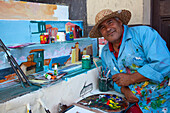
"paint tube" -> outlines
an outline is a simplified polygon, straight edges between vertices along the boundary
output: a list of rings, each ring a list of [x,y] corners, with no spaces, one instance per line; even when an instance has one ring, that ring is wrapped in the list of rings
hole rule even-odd
[[[54,75],[58,75],[58,69],[57,65],[55,65],[54,70]]]
[[[52,80],[56,79],[56,76],[52,75],[52,73],[46,73],[44,74],[45,78],[49,79],[47,80],[54,79]]]

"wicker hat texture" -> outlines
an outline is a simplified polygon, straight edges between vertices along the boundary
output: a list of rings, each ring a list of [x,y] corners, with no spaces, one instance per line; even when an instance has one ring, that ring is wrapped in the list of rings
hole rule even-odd
[[[89,37],[93,38],[97,38],[102,37],[102,36],[99,30],[98,31],[98,26],[104,21],[107,19],[114,17],[116,17],[120,19],[123,23],[123,24],[127,25],[130,20],[131,16],[131,12],[127,10],[123,9],[124,10],[120,10],[113,12],[112,10],[108,9],[105,9],[101,11],[96,15],[95,20],[95,24],[93,28],[91,30],[89,34]]]

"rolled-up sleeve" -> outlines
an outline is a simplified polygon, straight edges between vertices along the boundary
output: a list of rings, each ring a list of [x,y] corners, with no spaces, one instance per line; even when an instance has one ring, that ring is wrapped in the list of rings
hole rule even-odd
[[[140,68],[137,71],[144,76],[154,81],[161,82],[164,78],[166,76],[170,76],[170,54],[168,49],[166,45],[166,43],[157,32],[153,29],[149,27],[148,28],[141,36],[142,37],[141,40],[144,53],[146,56],[146,60],[147,58],[148,63],[144,65]]]

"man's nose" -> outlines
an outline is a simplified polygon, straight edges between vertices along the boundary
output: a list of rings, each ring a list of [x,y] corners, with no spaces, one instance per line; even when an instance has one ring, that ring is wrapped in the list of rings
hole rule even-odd
[[[111,27],[108,25],[106,25],[106,30],[109,31],[110,31]]]

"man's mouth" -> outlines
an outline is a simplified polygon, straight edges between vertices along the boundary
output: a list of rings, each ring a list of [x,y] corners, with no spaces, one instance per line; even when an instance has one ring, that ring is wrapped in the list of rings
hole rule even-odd
[[[112,30],[114,31],[109,32],[107,36],[113,35],[116,31],[117,30]]]

